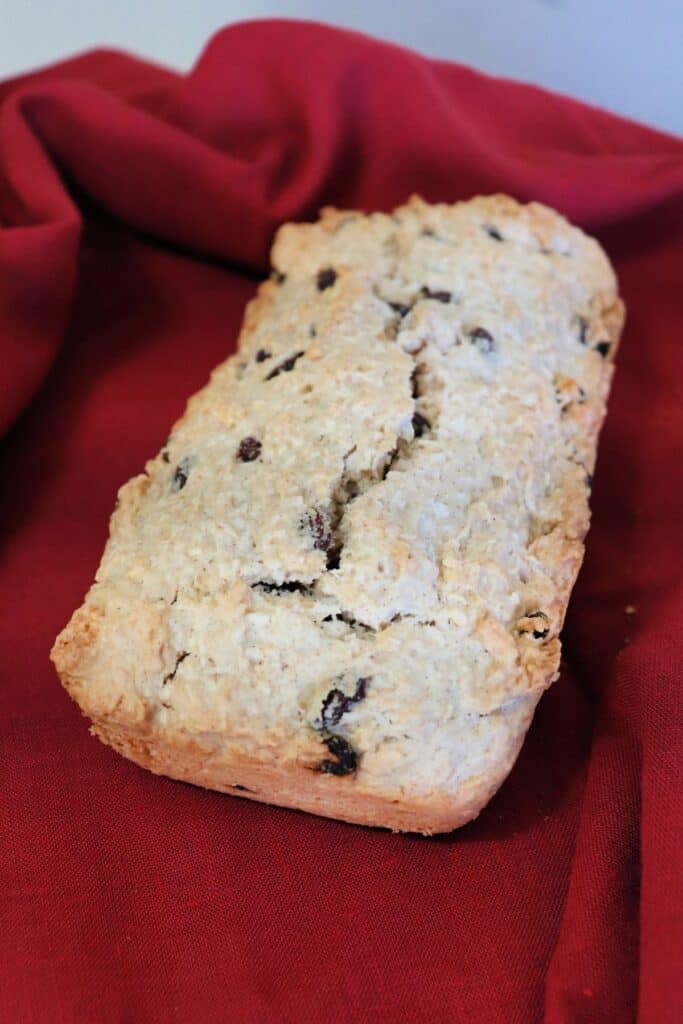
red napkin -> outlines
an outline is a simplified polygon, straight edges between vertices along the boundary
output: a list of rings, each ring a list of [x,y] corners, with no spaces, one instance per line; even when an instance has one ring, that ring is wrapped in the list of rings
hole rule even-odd
[[[681,1019],[681,707],[678,672],[683,616],[681,500],[683,265],[683,143],[563,98],[419,56],[354,34],[305,23],[259,22],[232,27],[213,38],[194,71],[184,78],[117,53],[98,51],[0,87],[0,417],[8,432],[0,446],[1,654],[0,1020],[9,1024],[159,1022],[447,1022],[665,1024]],[[284,219],[311,217],[322,204],[388,209],[414,192],[446,202],[493,190],[550,203],[601,238],[617,268],[629,313],[594,486],[594,520],[585,564],[567,617],[562,677],[544,698],[511,779],[476,822],[451,836],[430,839],[392,835],[222,796],[148,774],[98,744],[56,680],[47,651],[95,574],[117,488],[157,450],[186,399],[233,347],[245,302],[263,272],[274,228]]]

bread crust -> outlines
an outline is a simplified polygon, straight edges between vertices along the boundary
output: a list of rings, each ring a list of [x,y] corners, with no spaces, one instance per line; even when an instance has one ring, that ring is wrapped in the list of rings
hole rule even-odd
[[[512,767],[522,744],[526,730],[519,732],[516,745],[510,744],[505,761],[501,760],[496,774],[471,780],[466,792],[461,790],[457,795],[437,792],[428,797],[403,801],[398,797],[386,797],[363,789],[356,779],[344,780],[343,789],[334,777],[316,772],[308,765],[295,762],[271,763],[244,757],[222,757],[220,752],[208,751],[191,738],[177,734],[162,743],[153,732],[133,731],[107,721],[93,724],[91,733],[128,759],[153,773],[246,799],[303,811],[356,824],[384,827],[397,832],[414,832],[426,835],[448,832],[473,820],[494,794]]]
[[[474,818],[509,773],[540,697],[558,673],[561,630],[589,522],[588,493],[624,313],[611,267],[598,245],[548,208],[495,195],[453,205],[429,205],[415,197],[390,215],[324,210],[317,224],[281,227],[273,248],[274,273],[247,308],[237,351],[190,402],[161,453],[121,490],[96,583],[56,641],[51,655],[63,683],[102,741],[144,768],[207,788],[353,822],[427,834],[451,830]]]

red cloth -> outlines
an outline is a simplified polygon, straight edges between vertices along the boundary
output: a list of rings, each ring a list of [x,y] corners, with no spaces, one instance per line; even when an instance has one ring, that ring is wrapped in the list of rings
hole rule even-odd
[[[254,1024],[336,1021],[612,1024],[680,1021],[681,886],[681,706],[676,668],[682,633],[681,539],[683,143],[541,90],[496,80],[345,32],[302,23],[263,22],[232,27],[213,38],[194,71],[184,78],[114,52],[99,51],[0,87],[0,414],[9,432],[0,446],[1,656],[0,1020],[13,1024],[219,1022]],[[402,837],[224,797],[147,774],[97,743],[61,688],[47,659],[49,647],[94,576],[117,487],[157,449],[185,400],[229,352],[277,223],[313,215],[321,204],[387,209],[417,191],[432,201],[500,190],[550,203],[601,238],[616,265],[630,314],[599,459],[587,559],[567,617],[563,676],[542,701],[518,765],[479,821],[446,838]]]

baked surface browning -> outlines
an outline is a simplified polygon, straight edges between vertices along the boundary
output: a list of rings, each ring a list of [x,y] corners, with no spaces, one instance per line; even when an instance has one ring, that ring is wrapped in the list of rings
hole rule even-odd
[[[583,553],[591,477],[623,316],[613,271],[598,245],[547,208],[494,195],[447,207],[413,199],[390,215],[324,211],[318,223],[281,227],[272,254],[275,271],[247,308],[238,352],[215,370],[208,385],[191,399],[160,454],[121,490],[96,581],[51,653],[63,682],[105,742],[150,770],[246,797],[353,821],[427,833],[451,829],[475,817],[511,769],[541,693],[557,676],[563,618]]]

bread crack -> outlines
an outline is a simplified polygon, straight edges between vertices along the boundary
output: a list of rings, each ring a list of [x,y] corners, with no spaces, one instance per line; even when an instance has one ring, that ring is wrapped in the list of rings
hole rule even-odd
[[[176,657],[174,667],[163,679],[162,686],[165,686],[174,679],[181,663],[188,657],[190,652],[182,651]]]
[[[267,593],[288,593],[297,592],[312,596],[314,584],[309,584],[294,580],[288,580],[278,584],[274,581],[260,580],[250,584],[252,589],[259,589]]]
[[[315,546],[326,552],[326,572],[340,569],[344,546],[344,519],[347,506],[367,490],[384,482],[396,466],[400,459],[407,457],[416,441],[423,439],[433,429],[434,415],[427,417],[418,407],[418,402],[425,392],[424,363],[418,359],[419,351],[405,353],[412,359],[413,367],[408,380],[413,406],[411,419],[412,439],[399,438],[394,446],[388,450],[372,471],[350,474],[347,470],[347,463],[351,454],[356,450],[356,445],[344,456],[342,470],[339,481],[332,494],[331,503],[325,515],[318,509],[308,516],[310,532],[315,537]],[[384,297],[375,286],[372,290],[375,295],[390,308],[392,314],[385,323],[384,337],[396,341],[407,318],[418,301],[427,299],[446,304],[452,301],[451,292],[431,290],[425,286],[410,302],[395,301]],[[398,252],[396,243],[393,247],[395,266],[391,277],[396,277],[398,268]]]

